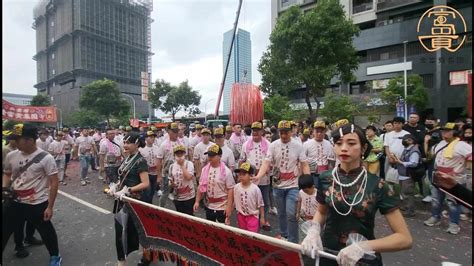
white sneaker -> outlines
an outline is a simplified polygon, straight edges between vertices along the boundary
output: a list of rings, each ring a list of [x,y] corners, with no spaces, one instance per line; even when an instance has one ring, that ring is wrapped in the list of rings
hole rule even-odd
[[[104,177],[100,175],[98,177],[99,180],[104,180]]]
[[[445,211],[442,211],[442,216],[446,218],[449,218],[449,212],[447,210],[443,210]]]
[[[422,198],[424,197],[420,194],[415,194],[414,197],[417,198]]]
[[[427,197],[426,195],[426,197],[422,199],[422,202],[429,203],[432,201],[432,197],[428,195]]]
[[[464,214],[460,214],[460,220],[465,221],[469,220],[469,219],[468,215]]]
[[[278,213],[276,207],[271,208],[269,209],[269,213],[272,214],[277,215]]]
[[[157,191],[157,196],[160,197],[162,196],[163,192],[160,190]]]
[[[460,231],[460,226],[454,223],[450,223],[448,229],[445,231],[451,234],[457,235]]]
[[[403,201],[404,199],[401,193],[400,195],[400,200]]]
[[[90,179],[88,178],[90,177],[85,177],[85,182],[89,184],[91,183]]]

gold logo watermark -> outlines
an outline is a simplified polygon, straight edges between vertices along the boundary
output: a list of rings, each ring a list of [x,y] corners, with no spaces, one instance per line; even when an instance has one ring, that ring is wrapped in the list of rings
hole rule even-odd
[[[443,48],[451,52],[457,51],[463,44],[466,38],[466,35],[462,36],[458,35],[459,32],[466,32],[467,28],[466,23],[462,15],[455,9],[451,7],[439,5],[431,8],[424,13],[419,20],[417,28],[418,38],[423,47],[429,52],[433,52]],[[429,32],[429,35],[419,35]],[[460,40],[455,43],[454,40]]]

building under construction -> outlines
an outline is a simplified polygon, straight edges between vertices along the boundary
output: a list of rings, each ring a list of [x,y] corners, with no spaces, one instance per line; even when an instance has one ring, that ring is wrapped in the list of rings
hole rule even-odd
[[[136,103],[136,111],[138,115],[148,114],[148,103],[142,101],[141,90],[141,72],[151,73],[151,22],[152,0],[40,0],[34,10],[34,20],[33,27],[36,31],[36,54],[33,58],[37,63],[37,82],[35,86],[39,92],[46,93],[52,97],[53,102],[65,115],[77,109],[82,87],[98,79],[106,78],[117,81],[121,92],[132,96]]]

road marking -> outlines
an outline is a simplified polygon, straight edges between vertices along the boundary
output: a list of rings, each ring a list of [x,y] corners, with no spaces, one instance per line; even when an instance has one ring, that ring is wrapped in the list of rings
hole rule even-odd
[[[95,210],[102,213],[107,214],[111,214],[111,212],[109,211],[94,205],[76,197],[60,190],[58,190],[58,193],[73,200],[78,202]]]

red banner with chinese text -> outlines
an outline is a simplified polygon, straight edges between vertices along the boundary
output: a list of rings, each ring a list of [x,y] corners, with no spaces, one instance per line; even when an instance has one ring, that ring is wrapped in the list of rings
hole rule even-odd
[[[2,100],[2,119],[7,120],[19,121],[42,122],[50,123],[57,122],[56,108],[54,107],[25,106],[16,105],[9,102],[5,100]]]
[[[226,225],[218,224],[199,218],[189,216],[169,210],[147,205],[137,201],[128,201],[125,206],[137,226],[140,242],[143,247],[161,251],[159,255],[153,257],[157,258],[170,257],[174,260],[184,260],[191,264],[204,265],[303,265],[301,256],[296,247],[288,248],[289,245],[297,245],[292,243],[284,243],[280,245],[279,240],[264,241],[265,236],[246,232]]]

